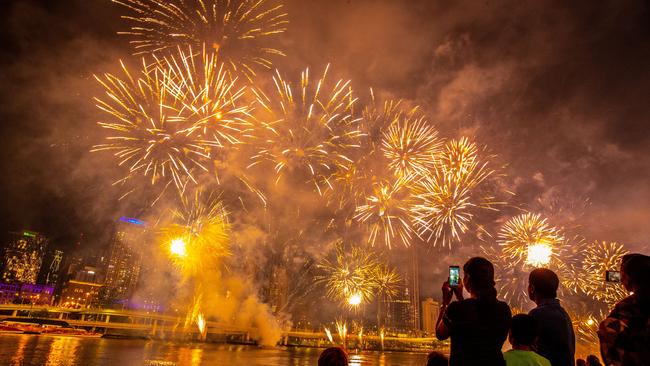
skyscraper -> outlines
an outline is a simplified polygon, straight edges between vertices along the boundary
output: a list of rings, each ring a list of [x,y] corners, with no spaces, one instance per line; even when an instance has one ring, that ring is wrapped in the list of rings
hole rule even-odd
[[[141,267],[142,255],[140,249],[139,240],[144,232],[144,223],[134,219],[121,218],[116,225],[116,231],[110,245],[106,272],[104,300],[109,304],[114,303],[120,304],[124,307],[128,307],[129,300],[135,291]]]
[[[430,336],[435,335],[435,329],[436,323],[439,313],[439,303],[435,301],[431,298],[426,298],[422,303],[422,329],[426,334]]]
[[[55,286],[57,285],[60,276],[61,264],[63,257],[63,251],[59,250],[54,250],[49,257],[49,265],[45,274],[44,282],[46,285]]]
[[[35,232],[24,230],[22,232],[16,233],[11,233],[12,237],[11,241],[7,245],[3,256],[2,271],[1,278],[3,282],[10,283],[24,283],[35,284],[43,262],[43,259],[48,242],[47,238]]]

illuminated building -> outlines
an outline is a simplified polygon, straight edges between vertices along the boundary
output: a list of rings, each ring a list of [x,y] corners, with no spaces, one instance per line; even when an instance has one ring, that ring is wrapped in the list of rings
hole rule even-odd
[[[420,329],[420,308],[418,271],[417,256],[414,248],[408,248],[411,252],[410,258],[405,270],[400,274],[404,282],[404,286],[400,286],[397,295],[386,303],[387,312],[386,325],[389,327],[401,330],[410,331]]]
[[[24,304],[47,305],[51,304],[54,291],[54,286],[38,285],[27,283],[19,284],[15,283],[11,284],[3,283],[0,286],[0,304],[8,304],[12,303],[19,304]]]
[[[139,249],[140,245],[138,241],[144,232],[144,223],[136,219],[121,217],[117,225],[115,235],[110,245],[107,265],[106,268],[105,290],[103,294],[105,305],[120,304],[124,308],[128,307],[128,304],[135,291],[137,285],[142,263],[142,254]]]
[[[422,311],[422,330],[429,335],[434,335],[435,333],[436,322],[439,314],[439,303],[435,301],[431,298],[428,298],[422,301],[421,307]]]
[[[98,275],[96,267],[86,266],[82,269],[77,271],[72,279],[68,280],[63,286],[59,306],[74,308],[87,308],[99,305],[99,298],[100,290],[103,285],[97,282]]]
[[[32,231],[25,230],[19,233],[12,233],[13,238],[6,246],[3,258],[1,281],[8,283],[28,283],[35,284],[42,265],[43,259],[48,242],[45,237]]]
[[[59,278],[61,263],[63,256],[63,252],[59,250],[54,250],[51,255],[50,261],[45,276],[44,283],[48,285],[55,286],[57,285]]]

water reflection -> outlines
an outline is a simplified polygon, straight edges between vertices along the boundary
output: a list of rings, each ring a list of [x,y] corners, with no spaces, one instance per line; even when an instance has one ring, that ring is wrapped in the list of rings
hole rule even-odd
[[[22,365],[25,357],[25,349],[30,338],[26,336],[22,336],[19,341],[17,349],[14,355],[11,359],[11,365]]]
[[[47,356],[46,365],[58,366],[59,365],[67,365],[73,363],[77,358],[76,352],[79,345],[80,339],[73,337],[52,337],[53,341],[51,342]]]

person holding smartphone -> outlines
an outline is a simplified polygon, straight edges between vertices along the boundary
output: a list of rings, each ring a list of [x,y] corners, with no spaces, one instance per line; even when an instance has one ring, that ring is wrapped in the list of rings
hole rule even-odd
[[[436,337],[440,340],[451,338],[451,345],[449,365],[453,366],[462,365],[506,365],[501,349],[507,337],[512,316],[510,308],[505,302],[497,300],[494,277],[494,267],[486,258],[474,257],[467,261],[463,267],[464,277],[456,285],[454,280],[456,270],[454,266],[450,267],[450,279],[444,282],[442,288],[442,302],[439,316],[436,327]],[[470,298],[464,300],[463,287],[470,293]],[[455,294],[457,301],[451,302]]]

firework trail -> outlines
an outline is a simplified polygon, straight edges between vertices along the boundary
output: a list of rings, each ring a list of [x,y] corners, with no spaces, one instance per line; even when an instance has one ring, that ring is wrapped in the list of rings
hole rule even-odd
[[[284,80],[278,71],[274,77],[275,88],[273,92],[268,94],[260,89],[252,89],[256,99],[258,127],[256,135],[258,140],[256,144],[260,148],[252,158],[251,167],[269,160],[274,166],[277,182],[287,173],[301,173],[308,176],[308,180],[314,184],[318,192],[322,194],[324,188],[333,188],[329,178],[339,169],[345,170],[352,160],[346,155],[359,147],[361,133],[358,126],[359,120],[352,115],[352,108],[355,101],[349,81],[338,80],[333,86],[326,82],[329,64],[321,78],[314,82],[310,78],[309,69],[302,72],[300,85],[296,86]]]
[[[138,175],[150,178],[152,184],[162,183],[165,187],[173,182],[179,191],[183,191],[189,181],[196,183],[194,175],[196,170],[208,171],[205,163],[210,156],[209,152],[213,144],[201,137],[199,125],[181,115],[182,104],[165,87],[171,82],[169,74],[163,71],[156,63],[149,65],[143,59],[143,68],[133,76],[122,62],[124,77],[108,74],[96,78],[103,87],[106,95],[104,99],[95,98],[98,108],[108,114],[109,120],[97,124],[113,133],[106,138],[107,142],[93,147],[92,151],[113,151],[119,165],[128,168],[128,174],[118,182],[124,182]]]
[[[326,287],[328,297],[335,300],[339,301],[343,304],[352,308],[358,307],[362,303],[367,303],[371,301],[375,295],[377,284],[375,276],[379,263],[376,257],[370,252],[358,247],[354,247],[349,251],[345,251],[342,245],[337,245],[334,261],[324,259],[318,266],[322,271],[324,275],[317,277],[317,282],[324,283]]]
[[[181,209],[172,210],[172,223],[160,228],[160,243],[172,262],[186,277],[200,280],[201,276],[204,271],[217,265],[220,259],[230,254],[228,245],[229,239],[229,225],[225,208],[217,196],[212,194],[207,195],[198,189],[192,198],[183,197]]]
[[[424,117],[406,116],[395,121],[389,126],[383,137],[382,146],[383,155],[389,160],[388,166],[398,178],[415,174],[424,175],[435,166],[435,157],[439,152],[442,145],[442,140],[438,137],[438,133]]]
[[[397,178],[394,183],[384,182],[373,184],[373,193],[367,196],[364,204],[357,206],[354,217],[358,221],[367,225],[369,229],[368,242],[374,246],[378,241],[390,249],[393,245],[393,240],[398,240],[399,244],[405,246],[409,246],[413,231],[411,217],[411,186],[414,180],[409,176]]]
[[[177,53],[158,61],[160,67],[166,71],[170,76],[166,85],[167,91],[177,100],[176,104],[180,106],[179,115],[193,122],[207,144],[215,149],[243,143],[242,138],[247,137],[247,131],[251,126],[248,106],[241,101],[245,90],[236,86],[237,78],[232,78],[213,53],[206,53],[204,48],[200,53],[194,53],[191,47],[186,50],[179,48]]]
[[[207,47],[211,52],[218,53],[229,69],[245,76],[250,80],[259,68],[270,69],[272,64],[270,56],[284,56],[283,51],[263,45],[285,31],[288,23],[288,17],[281,6],[262,0],[113,0],[113,2],[126,8],[130,14],[122,17],[130,23],[131,30],[119,33],[129,36],[137,54],[166,52],[180,46],[191,46],[196,48]]]
[[[510,219],[504,224],[499,233],[498,239],[498,243],[501,247],[504,255],[508,257],[511,262],[515,263],[519,263],[523,262],[533,267],[548,266],[553,260],[557,260],[558,252],[558,248],[564,239],[562,231],[548,224],[546,218],[542,218],[539,214],[525,213]]]
[[[441,153],[436,156],[436,165],[427,175],[419,179],[413,191],[413,198],[414,204],[411,212],[418,236],[429,242],[433,241],[434,247],[439,242],[444,246],[451,247],[452,242],[460,240],[461,235],[468,231],[471,223],[477,214],[477,209],[496,210],[495,206],[500,203],[489,196],[482,195],[479,186],[495,172],[487,167],[488,161],[482,163],[478,160],[476,144],[470,142],[465,138],[448,141]]]
[[[622,257],[628,253],[624,246],[615,242],[597,241],[587,246],[584,257],[583,266],[583,272],[580,278],[583,291],[597,300],[604,302],[611,306],[629,295],[621,283],[613,283],[605,281],[605,275],[606,271],[611,270],[619,271]]]
[[[326,327],[324,327],[324,330],[328,339],[330,342],[330,343],[334,344],[333,337],[331,331]]]
[[[369,150],[373,153],[380,150],[385,133],[390,126],[399,121],[402,116],[413,119],[418,110],[418,106],[406,111],[403,109],[402,100],[387,100],[381,105],[375,98],[374,90],[370,88],[370,103],[363,108],[362,113],[361,129],[365,135]]]

